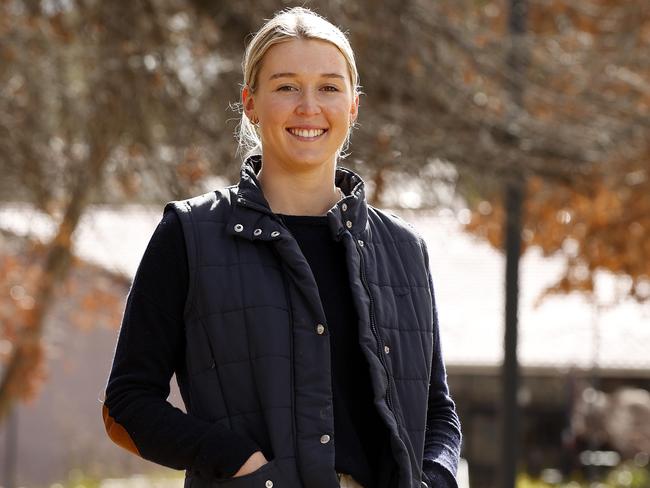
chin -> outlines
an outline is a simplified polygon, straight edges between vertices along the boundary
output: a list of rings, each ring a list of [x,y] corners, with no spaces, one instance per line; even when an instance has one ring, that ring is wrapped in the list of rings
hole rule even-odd
[[[290,160],[293,161],[296,165],[314,167],[312,166],[317,166],[327,164],[335,159],[335,153],[330,154],[321,154],[317,155],[313,154],[295,154],[290,157]]]

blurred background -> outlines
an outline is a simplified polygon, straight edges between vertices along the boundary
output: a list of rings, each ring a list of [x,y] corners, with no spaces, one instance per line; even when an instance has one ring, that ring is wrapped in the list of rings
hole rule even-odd
[[[101,400],[130,283],[166,202],[197,195],[237,181],[241,159],[235,154],[242,55],[248,36],[279,9],[300,4],[316,10],[347,31],[357,57],[364,94],[349,156],[340,163],[363,175],[372,204],[398,213],[415,226],[428,242],[449,383],[464,429],[462,487],[650,487],[650,2],[646,0],[181,0],[135,0],[123,3],[92,0],[0,0],[0,485],[6,487],[182,486],[182,473],[148,463],[114,445],[103,431]],[[175,389],[169,401],[181,406]]]

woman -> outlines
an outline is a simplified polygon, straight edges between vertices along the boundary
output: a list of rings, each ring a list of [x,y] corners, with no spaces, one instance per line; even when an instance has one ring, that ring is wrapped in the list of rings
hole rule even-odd
[[[186,471],[186,487],[332,488],[337,486],[402,488],[454,486],[461,439],[460,425],[448,389],[440,349],[436,311],[425,243],[408,224],[367,204],[361,177],[337,165],[359,108],[358,76],[350,43],[339,29],[306,8],[292,8],[270,19],[251,40],[245,55],[240,144],[255,154],[244,159],[239,184],[185,200],[169,202],[139,266],[129,295],[102,411],[109,438],[147,460]],[[167,403],[171,374],[175,372],[187,414]]]

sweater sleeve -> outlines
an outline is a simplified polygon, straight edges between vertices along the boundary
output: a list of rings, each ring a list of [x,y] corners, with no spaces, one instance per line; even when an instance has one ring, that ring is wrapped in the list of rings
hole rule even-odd
[[[152,236],[140,263],[129,292],[105,393],[102,412],[107,434],[117,444],[147,460],[175,469],[189,469],[207,477],[231,477],[259,447],[252,441],[226,428],[192,416],[171,405],[167,400],[170,390],[170,380],[175,371],[184,367],[185,342],[183,312],[189,282],[187,258],[182,226],[176,212],[168,211],[163,216]]]
[[[439,327],[432,280],[429,264],[429,257],[425,242],[421,240],[432,303],[433,331],[433,349],[431,361],[431,369],[423,461],[423,471],[430,488],[458,488],[456,476],[460,454],[462,438],[460,421],[457,414],[454,402],[449,391],[445,366],[443,360],[440,339]]]

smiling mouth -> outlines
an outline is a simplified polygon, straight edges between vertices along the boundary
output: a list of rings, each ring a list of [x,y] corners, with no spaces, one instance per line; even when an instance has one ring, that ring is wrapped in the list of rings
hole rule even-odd
[[[287,131],[291,134],[301,139],[308,140],[314,140],[318,138],[324,134],[328,129],[306,129],[292,128],[288,128]]]

